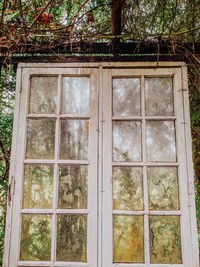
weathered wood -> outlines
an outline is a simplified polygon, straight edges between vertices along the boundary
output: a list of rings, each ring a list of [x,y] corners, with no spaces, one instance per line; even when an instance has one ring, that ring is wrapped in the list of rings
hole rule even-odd
[[[165,62],[166,61],[153,62],[145,61],[147,62],[142,61],[138,62],[113,62],[109,61],[111,62],[91,62],[93,63],[87,62],[83,62],[67,63],[50,63],[52,62],[44,63],[19,63],[20,68],[32,68],[36,69],[41,68],[45,68],[45,69],[49,68],[49,71],[54,68],[59,68],[60,75],[62,70],[63,71],[67,68],[72,68],[70,69],[77,68],[83,68],[81,67],[88,68],[138,68],[146,68],[167,67],[186,67],[186,63],[182,61],[174,61],[176,62],[171,61]]]
[[[10,173],[14,175],[9,180],[11,184],[14,177],[16,183],[11,188],[12,196],[10,204],[8,207],[8,214],[17,215],[17,218],[13,217],[13,221],[9,216],[11,222],[14,223],[10,226],[7,222],[7,230],[8,236],[6,240],[6,246],[5,261],[4,267],[26,266],[37,265],[32,260],[24,265],[18,263],[20,251],[21,220],[22,214],[51,214],[52,221],[51,226],[52,233],[51,244],[51,261],[49,266],[57,266],[56,261],[56,236],[57,214],[87,214],[87,264],[82,264],[81,266],[86,266],[97,267],[97,193],[98,149],[98,82],[98,69],[90,68],[69,68],[23,68],[22,73],[22,80],[19,76],[17,82],[19,85],[17,93],[22,97],[22,102],[18,97],[16,106],[19,113],[17,133],[20,133],[15,138],[16,145],[14,153],[11,161],[16,157],[17,167],[12,165],[13,169]],[[55,143],[54,160],[36,159],[25,159],[27,137],[26,139],[27,127],[26,123],[28,111],[30,90],[30,77],[33,75],[51,75],[51,73],[58,77],[57,96],[57,114],[52,114],[56,116]],[[60,161],[59,157],[60,141],[60,113],[63,99],[62,94],[62,81],[64,75],[71,76],[69,75],[88,77],[90,81],[89,115],[82,117],[88,119],[89,124],[88,151],[88,160],[80,160]],[[37,207],[33,209],[29,208],[23,209],[22,205],[23,177],[23,172],[24,164],[51,164],[54,168],[52,209],[41,209]],[[87,209],[58,209],[58,198],[57,194],[59,185],[59,167],[61,164],[68,165],[87,165],[88,172],[87,185]],[[74,264],[64,262],[62,266],[79,266],[79,263]],[[52,118],[49,114],[43,114],[45,119],[45,117]],[[38,119],[37,114],[33,114],[32,118]],[[77,119],[76,115],[69,118]],[[12,239],[7,239],[9,238],[11,233]],[[13,250],[14,245],[15,249]]]
[[[189,62],[187,58],[183,55],[163,55],[158,58],[158,57],[154,55],[150,56],[151,55],[137,56],[84,56],[45,56],[39,55],[41,56],[14,56],[10,59],[9,60],[4,57],[0,57],[0,64],[5,65],[9,64],[13,64],[14,65],[14,69],[16,69],[17,64],[21,62],[24,63],[82,63],[91,62],[89,63],[102,62],[160,62],[164,61],[169,62],[169,61],[174,62],[178,62],[182,61]]]
[[[138,62],[103,62],[100,56],[100,62],[86,63],[71,63],[67,64],[57,63],[22,63],[18,65],[23,71],[18,72],[17,89],[17,107],[15,115],[16,132],[14,132],[14,144],[11,163],[10,180],[13,190],[11,204],[8,208],[8,215],[13,213],[12,225],[7,224],[7,233],[12,235],[12,239],[7,237],[5,258],[10,257],[10,262],[4,259],[4,267],[21,266],[66,266],[77,267],[88,266],[93,267],[97,266],[96,252],[97,234],[100,228],[102,236],[102,243],[99,243],[102,260],[102,266],[117,267],[113,260],[112,254],[113,226],[112,220],[114,215],[132,215],[144,217],[144,254],[145,264],[139,264],[123,263],[119,266],[128,267],[145,267],[150,265],[154,267],[159,265],[150,263],[149,242],[149,215],[158,216],[179,216],[181,223],[181,235],[183,264],[159,264],[168,267],[198,266],[197,257],[198,250],[197,243],[197,236],[194,228],[190,228],[195,219],[194,206],[194,193],[193,188],[188,189],[187,179],[191,183],[192,176],[186,179],[192,169],[191,162],[191,149],[190,144],[187,140],[192,141],[189,131],[189,120],[188,89],[185,81],[181,82],[187,75],[183,62]],[[58,76],[58,88],[60,92],[57,96],[57,114],[29,115],[28,118],[57,117],[58,122],[61,118],[59,111],[62,105],[62,77],[66,75],[71,76],[91,76],[90,106],[89,151],[89,161],[79,161],[59,160],[59,123],[57,123],[55,136],[56,146],[54,160],[32,159],[24,159],[26,144],[26,124],[30,84],[30,75],[41,75]],[[142,160],[137,162],[113,162],[112,155],[112,121],[120,118],[112,115],[112,79],[120,77],[141,77],[141,116],[134,117],[143,121],[142,128]],[[56,214],[86,214],[88,211],[88,251],[87,258],[93,260],[86,263],[80,263],[56,262]],[[52,247],[51,261],[18,261],[19,256],[20,232],[21,223],[20,215],[27,214],[53,214],[52,233]],[[53,206],[50,210],[36,209],[22,209],[21,205],[23,185],[23,164],[38,164],[55,164],[54,177]],[[58,166],[65,163],[84,165],[88,165],[88,210],[74,209],[57,209],[58,175]],[[158,210],[153,211],[149,210],[147,166],[165,166],[178,167],[180,210]],[[113,210],[112,170],[114,166],[129,167],[141,166],[143,170],[143,194],[144,210],[133,211]],[[176,120],[177,162],[148,162],[146,143],[146,136],[145,121],[152,120]],[[167,116],[147,117],[145,110],[145,76],[155,77],[170,77],[173,75],[174,108],[175,112],[174,116]],[[97,225],[97,211],[94,207],[99,208],[98,212],[103,214]],[[122,120],[127,121],[134,118],[126,116]],[[193,204],[193,211],[189,214],[189,206]],[[8,255],[8,247],[10,243],[12,251]],[[102,106],[99,110],[102,116],[98,117],[98,106]],[[16,185],[12,183],[14,176],[17,180]],[[97,177],[98,169],[102,169],[99,174]],[[187,197],[193,194],[193,198]],[[97,144],[101,145],[99,150]]]
[[[114,36],[121,35],[121,2],[123,1],[119,0],[113,0],[112,3],[112,7],[111,11],[112,15],[112,35]],[[119,46],[120,42],[120,38],[114,38],[112,41],[112,50],[114,54],[116,54],[120,52]]]
[[[109,55],[113,55],[113,50],[112,43],[109,42],[95,43],[84,41],[78,42],[57,44],[59,43],[43,43],[43,46],[38,46],[33,43],[27,43],[25,47],[20,47],[12,46],[9,50],[9,54],[7,49],[0,47],[0,56],[7,56],[16,53],[23,55],[28,53],[33,56],[37,54],[37,56],[40,54],[50,54],[48,55],[57,54],[60,56],[60,54],[80,54],[91,55],[96,54],[103,55],[101,54]],[[172,43],[168,41],[161,41],[145,40],[147,41],[135,42],[120,42],[117,47],[118,55],[142,55],[158,54],[160,55],[165,54],[169,55],[174,54],[183,54],[187,52],[187,50],[193,53],[200,54],[200,42],[193,45],[192,43]]]
[[[198,238],[196,234],[197,230],[197,227],[195,213],[196,213],[195,208],[195,204],[194,183],[194,172],[192,158],[192,142],[190,122],[190,117],[189,98],[187,74],[187,70],[186,66],[181,68],[182,72],[182,91],[184,106],[184,118],[185,122],[184,126],[185,130],[186,150],[186,159],[187,169],[188,187],[188,191],[189,211],[189,215],[191,223],[191,237],[194,248],[192,251],[193,257],[193,259],[196,264],[197,267],[199,263],[195,261],[198,259]]]
[[[113,36],[118,35],[122,34],[121,33],[121,2],[123,1],[119,0],[113,0],[112,3],[112,34]]]

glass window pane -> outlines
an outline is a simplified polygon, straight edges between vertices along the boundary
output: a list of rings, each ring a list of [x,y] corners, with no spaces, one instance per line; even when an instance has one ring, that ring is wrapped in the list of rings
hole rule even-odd
[[[151,210],[178,210],[179,208],[178,186],[177,168],[175,167],[149,167],[148,170],[148,178],[149,200],[149,206]]]
[[[89,92],[90,82],[89,78],[85,77],[64,77],[63,80],[63,90],[62,109],[62,113],[73,114],[88,114],[89,112]]]
[[[57,261],[87,262],[87,216],[85,215],[58,215],[57,236]]]
[[[23,201],[23,208],[26,209],[48,209],[52,208],[52,203],[53,171],[53,166],[30,165],[26,165],[25,167],[24,176],[24,180]]]
[[[88,142],[89,128],[89,124],[88,120],[61,120],[61,130],[60,151],[60,157],[61,159],[82,160],[86,160],[88,157]]]
[[[144,261],[144,233],[143,216],[118,215],[114,215],[113,222],[114,234],[113,232],[114,238],[114,242],[113,261],[117,263],[143,263]]]
[[[115,167],[113,170],[113,209],[126,210],[143,210],[143,189],[142,172],[142,168],[136,167]]]
[[[50,119],[29,119],[27,125],[27,141],[26,154],[26,158],[31,159],[52,159],[54,158],[55,134],[55,121]]]
[[[145,78],[145,97],[146,111],[146,115],[153,116],[167,116],[174,115],[173,93],[173,91],[172,78],[168,77],[169,78]]]
[[[29,113],[37,113],[35,114],[42,113],[40,114],[47,113],[45,114],[52,113],[56,113],[57,90],[57,85],[58,81],[57,77],[32,77],[31,79],[30,98]]]
[[[37,215],[23,214],[22,217],[22,224],[21,241],[20,260],[27,261],[46,261],[50,260],[51,252],[51,216],[49,215]]]
[[[150,216],[150,221],[149,219],[150,227],[150,255],[151,263],[160,263],[177,264],[182,263],[181,255],[181,251],[180,228],[180,221],[179,216]]]
[[[60,166],[59,177],[59,191],[58,208],[63,209],[86,209],[87,207],[87,185],[88,167],[86,166]]]
[[[116,116],[127,116],[140,115],[140,79],[138,78],[120,78],[116,79],[113,79],[113,115]]]
[[[141,161],[141,122],[137,121],[116,121],[114,122],[113,123],[113,157],[114,161]]]
[[[175,132],[174,121],[148,121],[146,122],[146,126],[147,156],[147,160],[150,161],[160,161],[164,162],[168,161],[170,162],[174,162],[176,161],[176,157],[175,136]]]

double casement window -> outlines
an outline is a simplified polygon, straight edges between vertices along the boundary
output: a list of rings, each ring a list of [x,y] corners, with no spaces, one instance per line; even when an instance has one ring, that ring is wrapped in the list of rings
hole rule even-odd
[[[195,213],[188,98],[186,66],[182,63],[155,64],[145,63],[99,63],[75,64],[20,64],[18,68],[16,100],[8,204],[4,261],[4,267],[36,266],[95,267],[198,267],[197,235],[195,225]]]

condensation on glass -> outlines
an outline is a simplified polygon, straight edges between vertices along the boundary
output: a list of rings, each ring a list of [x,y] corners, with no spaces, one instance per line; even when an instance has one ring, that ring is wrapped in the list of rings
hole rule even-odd
[[[61,127],[60,148],[60,159],[81,160],[87,160],[88,158],[88,145],[89,125],[89,121],[87,120],[63,120],[65,119],[61,120]]]
[[[116,116],[133,116],[140,115],[141,111],[140,110],[140,101],[141,103],[140,96],[140,79],[138,78],[115,78],[117,79],[113,79],[113,115]]]
[[[23,208],[26,209],[51,209],[52,207],[52,202],[53,180],[53,166],[51,165],[25,165],[24,178],[23,199]]]
[[[85,114],[85,115],[89,114],[89,93],[90,81],[88,77],[64,77],[63,80],[63,94],[62,109],[62,113],[69,114]]]
[[[118,263],[143,263],[144,261],[144,231],[143,216],[118,215],[114,215],[113,218],[113,262]]]
[[[20,261],[50,261],[52,252],[51,244],[52,240],[51,232],[52,230],[52,215],[41,213],[46,209],[52,210],[55,188],[55,178],[58,179],[56,190],[56,195],[58,199],[57,209],[87,209],[88,193],[88,166],[78,164],[72,165],[61,164],[54,168],[54,164],[45,162],[47,160],[54,160],[55,156],[65,160],[84,160],[88,159],[89,114],[89,99],[90,79],[87,77],[66,77],[62,78],[61,95],[62,100],[60,105],[61,109],[57,115],[57,104],[61,99],[57,99],[58,81],[58,77],[38,76],[32,76],[30,84],[29,108],[28,112],[33,118],[27,118],[27,126],[26,159],[43,161],[46,163],[32,163],[24,165],[23,194],[22,208],[27,210],[27,214],[22,214],[20,256]],[[57,261],[87,262],[87,215],[72,214],[68,213],[62,215],[57,212],[56,226],[57,232],[56,241],[56,253]],[[78,119],[72,115],[87,115],[86,119]],[[64,114],[66,118],[58,119],[60,113]],[[33,209],[38,209],[38,214],[31,214]],[[47,118],[50,114],[54,114],[57,118]],[[54,134],[60,132],[57,142]],[[60,151],[59,155],[55,155],[55,150]],[[55,148],[55,144],[59,144],[59,148]],[[66,117],[70,114],[70,119]]]
[[[122,210],[143,210],[143,187],[142,172],[142,168],[138,167],[114,167],[113,170],[113,209]]]
[[[56,113],[57,89],[58,77],[47,77],[43,76],[39,77],[37,76],[33,76],[32,78],[31,76],[30,95],[29,113],[42,114]]]
[[[141,161],[142,156],[141,149],[141,122],[137,121],[114,121],[113,124],[113,160],[116,161]]]
[[[144,77],[144,94],[141,94],[141,83],[140,78],[119,78],[113,79],[112,91],[113,123],[113,161],[119,162],[116,167],[113,167],[113,177],[112,181],[113,189],[113,209],[118,211],[118,215],[113,215],[113,261],[116,263],[144,263],[144,231],[143,216],[138,213],[144,209],[143,199],[143,195],[147,194],[146,207],[148,211],[179,211],[178,168],[169,165],[177,161],[176,152],[176,136],[174,114],[173,77]],[[150,251],[150,262],[159,264],[170,263],[182,263],[180,232],[180,219],[178,215],[165,215],[148,216],[149,225]],[[135,167],[130,165],[130,161],[137,162],[145,161],[143,167]],[[129,162],[130,167],[124,166],[120,166],[120,161]],[[162,166],[158,167],[155,163],[162,163],[162,162],[170,164],[166,167]],[[143,187],[143,173],[147,179],[147,186]],[[124,211],[134,211],[134,215],[123,214]],[[146,161],[156,165],[146,168]],[[145,103],[141,112],[141,103]],[[139,116],[136,122],[134,116]],[[142,137],[142,130],[146,130]],[[133,117],[128,120],[128,116]],[[146,154],[142,156],[142,151]]]
[[[20,260],[25,261],[46,261],[50,260],[51,252],[51,216],[49,215],[41,215],[23,214],[22,217],[21,239]]]
[[[175,162],[176,160],[176,155],[175,134],[175,128],[174,121],[169,121],[165,120],[167,121],[147,121],[146,124],[146,131],[147,153],[147,159],[148,161],[159,162],[157,161],[164,162]]]
[[[57,261],[86,262],[87,262],[87,216],[85,215],[72,215],[68,214],[70,215],[58,215],[57,232]]]
[[[145,212],[171,211],[175,214],[179,209],[178,168],[169,165],[177,161],[176,155],[175,120],[169,116],[174,116],[173,77],[144,77],[144,91],[141,95],[141,78],[119,78],[113,79],[112,90],[113,133],[112,137],[113,147],[112,156],[117,166],[113,167],[112,187],[113,199],[113,208],[117,214],[113,215],[113,263],[144,263],[144,233],[149,233],[150,244],[149,242],[150,262],[157,264],[182,264],[180,229],[180,216],[176,215],[145,215],[145,228],[144,223],[144,202],[146,197]],[[61,99],[57,99],[58,77],[35,77],[31,77],[28,115],[34,118],[27,118],[27,128],[26,159],[47,160],[54,160],[55,150],[60,153],[56,154],[55,165],[51,162],[43,163],[32,163],[24,165],[24,177],[22,209],[30,209],[29,214],[22,214],[20,260],[25,261],[51,261],[51,255],[55,252],[56,261],[77,262],[87,262],[87,236],[88,218],[85,211],[81,209],[88,209],[88,168],[87,163],[73,162],[60,162],[56,160],[88,160],[89,124],[89,99],[90,79],[86,77],[62,77],[61,82]],[[52,209],[54,206],[57,210],[54,215],[55,243],[56,251],[51,251],[52,233],[52,215],[42,213],[41,209]],[[168,167],[156,166],[156,163],[167,163]],[[40,214],[31,214],[31,209],[38,209]],[[54,114],[51,119],[43,114]],[[57,104],[61,100],[59,114]],[[56,200],[57,206],[53,205],[53,199]],[[153,116],[163,116],[163,118],[153,118]],[[57,180],[56,188],[52,187]],[[77,213],[72,209],[80,209]],[[55,143],[60,147],[55,149]],[[142,139],[142,132],[146,130]],[[132,210],[135,215],[130,215]],[[57,132],[57,140],[54,139]],[[148,167],[149,161],[152,166]]]
[[[146,115],[149,116],[170,116],[174,115],[174,111],[173,90],[173,85],[172,81],[173,81],[172,77],[152,78],[145,78],[145,101]]]
[[[175,167],[149,167],[148,170],[148,179],[149,201],[149,208],[152,210],[178,210],[179,208],[178,180],[177,169],[176,167]]]
[[[51,119],[28,119],[27,126],[27,139],[26,154],[26,158],[29,159],[54,159],[55,139],[55,120]]]
[[[86,166],[65,166],[61,165],[59,169],[59,189],[58,204],[58,208],[63,209],[86,209],[87,207],[87,185],[88,167]]]
[[[181,249],[180,226],[180,220],[179,216],[151,216],[149,217],[150,239],[150,259],[151,263],[166,263],[177,264],[181,264],[182,262]]]

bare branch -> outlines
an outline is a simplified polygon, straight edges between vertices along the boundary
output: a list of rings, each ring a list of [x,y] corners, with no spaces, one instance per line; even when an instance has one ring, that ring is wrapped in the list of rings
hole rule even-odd
[[[38,14],[32,23],[29,28],[31,28],[36,22],[41,15],[45,10],[47,7],[48,9],[48,6],[55,0],[50,0],[42,9]]]
[[[3,18],[6,7],[7,0],[4,0],[3,5],[1,17],[0,22],[1,25],[3,21]]]

